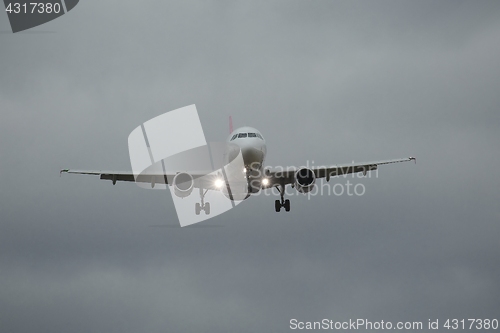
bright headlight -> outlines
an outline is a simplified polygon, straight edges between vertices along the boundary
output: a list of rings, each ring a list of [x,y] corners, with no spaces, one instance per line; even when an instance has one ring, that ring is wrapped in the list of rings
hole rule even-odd
[[[215,180],[214,184],[216,188],[221,188],[223,186],[224,182],[222,179],[219,178]]]
[[[265,187],[266,186],[269,184],[269,180],[267,178],[263,178],[265,179],[262,179],[262,183]]]

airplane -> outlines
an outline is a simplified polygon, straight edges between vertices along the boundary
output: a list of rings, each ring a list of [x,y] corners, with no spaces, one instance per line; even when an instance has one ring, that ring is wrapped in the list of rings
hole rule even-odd
[[[275,211],[279,213],[283,207],[286,212],[290,212],[290,200],[285,198],[285,186],[290,185],[301,194],[309,193],[314,187],[317,179],[324,178],[328,181],[332,177],[362,172],[365,176],[368,171],[377,170],[380,165],[412,161],[416,162],[416,158],[412,157],[354,164],[355,163],[329,166],[289,168],[285,169],[271,169],[264,166],[267,150],[266,141],[260,131],[255,128],[245,126],[232,131],[232,121],[230,117],[230,134],[226,141],[226,149],[224,153],[224,162],[227,166],[240,155],[243,160],[243,168],[236,170],[227,170],[223,176],[220,172],[214,176],[213,171],[203,172],[190,172],[183,170],[165,173],[146,173],[137,177],[131,172],[86,171],[82,170],[62,169],[59,173],[96,175],[105,180],[111,180],[114,186],[117,181],[151,183],[151,187],[160,182],[173,187],[175,195],[182,198],[190,195],[194,188],[199,188],[201,202],[195,204],[195,212],[198,216],[202,210],[206,215],[210,215],[210,203],[203,200],[207,190],[222,191],[229,200],[243,200],[262,190],[276,188],[280,195],[280,200],[275,200]]]

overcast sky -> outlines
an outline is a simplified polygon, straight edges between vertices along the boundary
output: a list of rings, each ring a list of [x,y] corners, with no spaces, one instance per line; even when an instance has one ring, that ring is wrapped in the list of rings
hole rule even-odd
[[[22,33],[12,34],[6,13],[0,13],[0,331],[5,332],[289,332],[289,320],[315,321],[327,318],[336,321],[364,318],[374,321],[423,321],[452,318],[498,318],[500,311],[500,178],[497,171],[500,164],[500,1],[154,1],[82,0],[71,12],[51,22]],[[196,105],[208,142],[226,139],[230,114],[236,126],[257,126],[268,142],[267,165],[333,164],[417,156],[418,162],[379,167],[378,179],[350,179],[367,187],[364,196],[291,196],[291,212],[274,213],[274,197],[263,195],[251,198],[233,210],[193,228],[179,228],[170,192],[144,190],[129,182],[115,185],[91,176],[58,175],[60,168],[130,170],[127,137],[135,127],[159,114],[191,104]]]

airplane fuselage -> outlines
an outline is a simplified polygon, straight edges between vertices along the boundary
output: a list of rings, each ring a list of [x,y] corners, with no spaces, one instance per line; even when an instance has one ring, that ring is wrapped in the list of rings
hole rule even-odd
[[[241,153],[244,165],[241,171],[247,184],[251,184],[254,186],[248,186],[248,192],[255,193],[260,190],[260,182],[263,175],[263,168],[267,150],[266,142],[261,133],[257,129],[250,127],[242,127],[233,131],[229,136],[227,140],[228,145],[225,159],[226,164],[233,160]]]

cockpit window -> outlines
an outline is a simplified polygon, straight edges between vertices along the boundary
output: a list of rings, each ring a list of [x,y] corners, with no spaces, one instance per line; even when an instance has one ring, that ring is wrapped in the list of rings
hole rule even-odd
[[[257,136],[261,139],[264,140],[262,136],[258,133],[257,132]]]
[[[248,137],[257,137],[257,134],[255,133],[248,133]]]
[[[237,134],[233,135],[233,136],[230,141],[231,141],[235,139],[237,139],[235,138],[239,135]]]
[[[247,133],[239,133],[238,136],[238,138],[246,138],[247,137]]]

